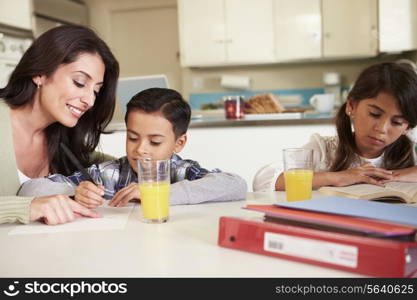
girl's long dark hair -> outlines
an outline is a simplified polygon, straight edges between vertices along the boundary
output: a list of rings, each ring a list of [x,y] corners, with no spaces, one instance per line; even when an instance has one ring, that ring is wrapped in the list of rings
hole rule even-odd
[[[417,75],[411,67],[405,64],[393,63],[380,63],[371,66],[362,71],[348,95],[348,99],[353,103],[358,103],[362,100],[376,97],[381,92],[387,93],[393,96],[398,102],[398,106],[405,120],[407,120],[410,128],[417,126]],[[358,150],[356,146],[349,116],[346,115],[345,111],[347,103],[344,103],[336,115],[336,125],[339,141],[335,159],[330,169],[332,171],[339,171],[348,169],[357,158]],[[386,147],[384,151],[384,159],[383,164],[385,169],[395,169],[411,167],[415,164],[413,155],[414,147],[412,141],[405,135],[403,135],[394,142]]]
[[[94,106],[85,113],[73,128],[68,128],[57,122],[47,127],[45,131],[47,137],[50,172],[55,173],[68,174],[75,171],[75,167],[67,159],[59,148],[59,143],[64,141],[85,167],[90,164],[89,157],[98,144],[100,135],[111,120],[114,112],[117,81],[119,74],[119,65],[106,43],[92,30],[86,27],[74,25],[63,25],[52,29],[46,32],[37,39],[33,43],[23,56],[11,75],[7,85],[0,90],[0,97],[4,99],[10,107],[17,107],[26,105],[32,102],[36,91],[36,87],[32,80],[33,77],[44,75],[50,78],[61,64],[68,64],[75,61],[79,55],[84,53],[97,54],[101,57],[105,66],[105,71],[102,88],[96,98]]]

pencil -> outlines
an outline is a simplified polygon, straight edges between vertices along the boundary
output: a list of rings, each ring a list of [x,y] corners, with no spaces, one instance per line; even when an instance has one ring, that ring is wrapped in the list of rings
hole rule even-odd
[[[60,145],[64,152],[67,156],[68,158],[73,164],[81,173],[85,179],[95,184],[97,184],[95,182],[79,161],[75,156],[65,144],[61,142]]]

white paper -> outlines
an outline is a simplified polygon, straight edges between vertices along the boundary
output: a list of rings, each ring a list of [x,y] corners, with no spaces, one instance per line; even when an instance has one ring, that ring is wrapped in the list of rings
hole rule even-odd
[[[129,217],[134,207],[134,203],[130,203],[124,207],[110,207],[106,204],[93,210],[95,210],[103,217],[99,218],[95,218],[83,217],[68,223],[56,225],[48,225],[39,222],[35,222],[25,225],[18,225],[9,232],[8,235],[27,234],[52,233],[66,232],[83,231],[121,230],[126,226]]]

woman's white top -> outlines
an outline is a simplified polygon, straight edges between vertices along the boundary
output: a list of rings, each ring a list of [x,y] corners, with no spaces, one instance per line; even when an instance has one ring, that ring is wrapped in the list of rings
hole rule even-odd
[[[323,137],[316,133],[312,135],[309,142],[301,148],[306,148],[313,149],[313,164],[314,172],[321,172],[328,171],[335,158],[338,142],[338,136],[327,137]],[[278,177],[283,171],[283,166],[282,161],[277,161],[262,167],[256,174],[253,181],[253,191],[268,191],[275,190],[275,184]],[[358,160],[352,163],[351,168],[367,163],[371,163],[374,167],[382,167],[383,159],[383,154],[377,158],[369,159],[358,156]]]

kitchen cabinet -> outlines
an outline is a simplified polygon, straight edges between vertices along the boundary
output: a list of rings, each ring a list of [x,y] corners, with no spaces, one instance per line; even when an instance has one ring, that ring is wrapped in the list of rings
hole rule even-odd
[[[8,25],[9,26],[27,30],[32,30],[32,21],[33,9],[32,0],[18,0],[20,1],[12,0],[0,0],[0,24]]]
[[[276,61],[281,62],[306,59],[335,58],[364,57],[376,56],[378,50],[377,33],[377,0],[295,0],[291,1],[281,0],[275,0],[275,43]]]
[[[76,24],[86,26],[88,26],[88,13],[87,6],[81,2],[77,1],[63,0],[34,0],[35,24],[34,33],[36,38],[41,35],[41,34],[54,27],[65,24]]]
[[[233,63],[253,63],[272,62],[274,59],[273,44],[273,0],[225,0],[226,35],[228,62]]]
[[[255,1],[251,0],[178,0],[180,35],[181,61],[183,67],[235,65],[287,62],[309,60],[344,59],[375,56],[382,52],[397,52],[417,49],[417,1],[413,0],[265,0]]]
[[[322,55],[326,58],[357,57],[369,57],[377,55],[378,50],[377,15],[377,0],[322,0],[323,43]]]
[[[275,57],[277,61],[290,61],[295,60],[320,58],[322,54],[321,47],[321,0],[275,0],[274,7],[275,22],[274,26],[275,48]]]
[[[417,49],[417,1],[413,0],[379,0],[378,12],[379,28],[379,52],[397,52]]]
[[[32,25],[33,7],[32,0],[0,0],[0,24],[2,24],[26,30],[32,30]]]
[[[203,0],[178,0],[178,7],[179,30],[180,40],[180,46],[181,64],[184,66],[221,64],[226,62],[226,44],[225,39],[226,33],[224,21],[224,0],[213,0],[209,1]]]
[[[199,66],[265,63],[274,61],[273,18],[273,0],[213,0],[209,1],[203,0],[179,0],[178,5],[180,40],[181,66]]]

